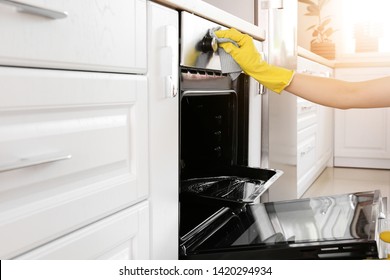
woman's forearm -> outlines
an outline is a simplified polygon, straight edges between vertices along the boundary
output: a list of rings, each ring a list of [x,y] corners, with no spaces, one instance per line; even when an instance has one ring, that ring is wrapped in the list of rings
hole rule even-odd
[[[285,89],[286,91],[303,98],[322,105],[332,107],[343,109],[356,108],[371,108],[390,107],[390,77],[382,78],[360,82],[350,82],[328,78],[319,77],[305,74],[295,73],[291,83]]]

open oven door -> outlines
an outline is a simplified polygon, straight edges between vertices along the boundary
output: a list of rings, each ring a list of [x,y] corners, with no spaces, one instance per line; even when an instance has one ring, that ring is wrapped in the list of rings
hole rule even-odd
[[[180,259],[353,259],[382,258],[379,248],[378,232],[380,231],[380,214],[383,210],[383,205],[379,191],[340,195],[257,204],[232,204],[223,206],[219,203],[213,203],[209,200],[184,198],[185,203],[181,204],[182,222],[180,226]]]

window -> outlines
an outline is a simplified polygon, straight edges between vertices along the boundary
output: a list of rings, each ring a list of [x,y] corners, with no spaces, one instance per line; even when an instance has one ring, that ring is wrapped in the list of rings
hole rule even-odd
[[[339,37],[341,41],[342,53],[346,54],[357,53],[369,53],[378,52],[390,54],[390,19],[388,7],[389,7],[389,0],[372,0],[368,1],[360,0],[343,0],[342,4],[341,27]]]

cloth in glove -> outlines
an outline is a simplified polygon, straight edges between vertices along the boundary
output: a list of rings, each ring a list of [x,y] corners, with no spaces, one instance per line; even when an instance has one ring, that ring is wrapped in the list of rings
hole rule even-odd
[[[230,54],[233,58],[240,66],[245,73],[251,76],[266,87],[274,92],[279,93],[290,84],[294,74],[294,71],[271,65],[264,61],[254,45],[253,38],[246,34],[243,34],[233,28],[232,29],[215,31],[215,35],[221,38],[227,38],[235,41],[238,45],[238,47],[229,42],[219,44],[226,52]]]
[[[232,56],[225,51],[222,47],[219,47],[220,44],[224,43],[229,42],[238,47],[238,45],[234,40],[226,38],[219,38],[219,37],[215,35],[215,31],[219,30],[221,28],[219,27],[215,27],[217,28],[209,29],[208,33],[211,38],[215,38],[218,44],[218,52],[220,58],[221,68],[222,73],[228,73],[232,80],[234,81],[241,74],[242,70],[240,66],[237,63],[232,57]]]

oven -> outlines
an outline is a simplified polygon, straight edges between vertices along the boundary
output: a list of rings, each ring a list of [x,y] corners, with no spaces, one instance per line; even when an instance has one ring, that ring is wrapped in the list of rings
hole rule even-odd
[[[354,193],[342,195],[274,202],[264,202],[262,197],[283,172],[262,165],[264,161],[262,138],[267,137],[266,126],[259,125],[265,121],[262,111],[267,106],[261,87],[254,80],[243,73],[236,78],[221,70],[221,58],[216,51],[215,42],[209,35],[208,29],[219,27],[216,23],[182,11],[181,18],[179,125],[179,259],[351,259],[378,258],[387,253],[382,251],[378,235],[386,209],[379,191]],[[261,50],[261,42],[256,42],[256,46]]]

